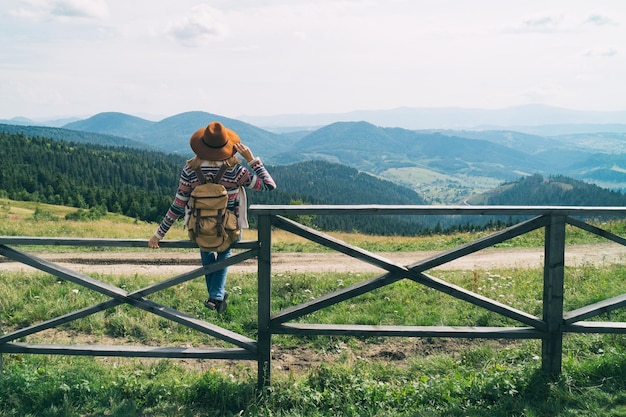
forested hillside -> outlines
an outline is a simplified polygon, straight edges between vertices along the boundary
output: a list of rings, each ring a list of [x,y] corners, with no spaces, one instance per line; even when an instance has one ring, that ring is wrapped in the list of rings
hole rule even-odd
[[[339,164],[316,160],[285,166],[271,166],[271,172],[279,187],[278,193],[254,193],[253,201],[260,204],[286,204],[290,203],[355,205],[361,204],[418,205],[429,204],[414,191],[396,184]],[[320,216],[309,219],[310,224],[325,230],[357,231],[381,235],[393,234],[402,235],[412,235],[430,232],[433,228],[432,219],[385,216]],[[281,190],[288,190],[287,194],[280,198]]]
[[[125,147],[90,145],[27,136],[20,134],[0,133],[0,146],[3,150],[0,160],[0,196],[18,200],[27,200],[85,208],[102,208],[146,221],[159,222],[171,203],[185,159],[181,156]],[[249,204],[368,204],[413,205],[430,204],[414,191],[355,169],[338,164],[319,160],[311,160],[294,164],[268,167],[279,187],[273,192],[248,192]],[[623,194],[562,176],[546,177],[533,175],[504,184],[491,192],[470,198],[469,204],[512,205],[587,205],[626,206],[626,198]],[[323,230],[360,231],[365,233],[411,235],[459,226],[450,218],[433,219],[379,216],[369,218],[356,216],[308,216],[300,220]],[[471,227],[488,223],[489,219],[471,219]]]
[[[31,137],[40,137],[57,140],[87,144],[96,144],[108,146],[121,146],[133,148],[157,150],[159,149],[144,143],[114,135],[89,132],[83,132],[59,128],[36,126],[26,126],[20,125],[0,124],[0,132],[12,134],[20,134]]]
[[[144,220],[154,220],[163,214],[165,209],[170,203],[184,159],[176,156],[166,156],[157,152],[127,148],[77,144],[70,142],[28,137],[21,134],[0,133],[0,145],[2,149],[0,179],[0,192],[6,197],[18,200],[27,200],[85,208],[104,206],[109,210]]]
[[[142,220],[159,222],[169,206],[176,189],[184,158],[157,152],[127,148],[87,145],[26,136],[19,134],[0,133],[0,146],[3,150],[0,160],[0,195],[11,199],[34,201],[85,208],[101,207]],[[315,204],[424,204],[423,200],[413,191],[341,165],[318,161],[310,161],[305,163],[269,168],[275,178],[279,188],[273,192],[248,192],[249,203],[274,204],[309,203]],[[400,219],[381,218],[374,221],[370,219],[321,217],[307,219],[310,225],[327,230],[361,231],[367,233],[418,233],[420,226]]]
[[[512,182],[508,182],[488,193],[473,197],[468,201],[473,204],[498,205],[549,205],[572,206],[626,206],[626,196],[619,192],[607,190],[596,185],[583,182],[559,175],[546,177],[536,174]]]
[[[616,130],[553,136],[525,133],[508,130],[426,130],[416,131],[395,127],[381,127],[364,121],[336,122],[313,129],[292,134],[278,134],[235,119],[199,111],[191,111],[172,116],[156,122],[117,112],[99,113],[87,119],[66,124],[64,129],[22,127],[0,125],[0,131],[81,142],[89,142],[104,145],[139,146],[190,158],[189,137],[194,131],[213,120],[220,121],[237,132],[245,143],[268,163],[274,165],[285,165],[312,160],[322,160],[352,167],[418,190],[423,194],[447,204],[459,204],[472,192],[486,190],[503,181],[512,181],[523,175],[562,175],[608,188],[626,190],[626,136],[621,125],[602,125],[596,127]]]

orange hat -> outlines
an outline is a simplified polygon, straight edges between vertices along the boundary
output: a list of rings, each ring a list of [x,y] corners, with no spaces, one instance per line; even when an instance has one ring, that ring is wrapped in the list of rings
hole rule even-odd
[[[227,128],[218,122],[211,122],[206,128],[202,128],[196,131],[190,138],[190,145],[195,154],[201,159],[206,160],[219,161],[228,159],[236,153],[234,149],[234,144],[240,143],[240,138],[234,131]]]

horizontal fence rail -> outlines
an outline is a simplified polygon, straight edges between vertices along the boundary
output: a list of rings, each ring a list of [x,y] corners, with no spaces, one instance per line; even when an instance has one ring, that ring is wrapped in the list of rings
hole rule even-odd
[[[258,240],[237,242],[233,247],[240,250],[230,258],[207,267],[200,267],[146,287],[130,292],[13,248],[22,245],[113,247],[147,247],[147,239],[88,239],[45,237],[18,237],[0,236],[0,255],[92,290],[108,297],[106,301],[23,328],[0,333],[0,367],[2,353],[32,353],[74,355],[248,360],[257,361],[259,389],[270,383],[272,335],[276,334],[375,337],[443,337],[497,339],[537,339],[542,341],[542,370],[552,374],[561,373],[563,338],[564,333],[607,333],[626,334],[626,323],[587,320],[626,306],[626,294],[613,297],[570,311],[563,310],[566,224],[581,229],[626,247],[626,239],[589,223],[589,219],[626,216],[626,207],[423,206],[355,205],[252,205],[249,212],[258,219]],[[512,226],[462,245],[408,265],[400,265],[374,253],[347,243],[294,221],[301,215],[332,216],[456,216],[505,216]],[[454,326],[404,326],[300,323],[296,320],[312,313],[405,279],[414,282],[515,321],[518,325],[510,327]],[[428,270],[539,229],[544,229],[544,259],[542,317],[536,316],[430,275]],[[271,309],[272,281],[272,234],[274,229],[280,229],[382,269],[383,274],[276,312]],[[22,338],[123,304],[135,307],[232,344],[233,348],[197,348],[130,346],[67,345],[15,342]],[[152,301],[145,297],[157,292],[202,276],[208,273],[253,258],[258,258],[258,337],[254,340]],[[192,241],[164,241],[159,245],[164,248],[196,248]]]
[[[564,268],[565,262],[565,231],[568,224],[625,246],[626,239],[581,220],[605,217],[623,217],[626,213],[626,207],[430,206],[348,205],[290,205],[258,206],[254,205],[249,209],[258,219],[260,252],[259,257],[259,334],[258,338],[259,374],[263,371],[266,382],[270,380],[271,340],[273,334],[312,335],[346,335],[364,337],[387,336],[410,337],[444,337],[502,339],[540,339],[542,343],[542,369],[551,374],[560,374],[562,362],[562,341],[564,333],[626,333],[626,323],[582,321],[626,305],[626,294],[608,299],[570,312],[563,311]],[[428,216],[504,216],[509,219],[524,218],[512,226],[487,236],[408,265],[399,265],[366,250],[348,244],[290,219],[303,215],[357,216],[361,215]],[[309,314],[402,280],[407,279],[496,313],[519,323],[517,327],[444,326],[403,326],[299,323],[293,322]],[[544,228],[544,281],[542,317],[538,317],[431,276],[426,271],[540,228]],[[381,275],[318,297],[313,300],[272,313],[267,307],[271,300],[271,237],[273,228],[282,229],[323,246],[376,266],[386,271]]]
[[[174,358],[225,359],[239,359],[256,360],[256,341],[154,302],[146,298],[150,294],[172,287],[222,268],[257,256],[258,245],[256,241],[240,242],[232,247],[246,250],[223,261],[215,263],[207,267],[201,267],[138,290],[130,292],[24,252],[17,250],[7,245],[31,245],[91,247],[136,247],[147,248],[147,240],[93,239],[30,237],[5,237],[0,237],[0,254],[11,260],[19,262],[104,295],[112,299],[40,323],[0,335],[0,353],[28,353],[72,355],[139,357]],[[112,346],[20,343],[15,340],[121,305],[126,304],[146,311],[195,330],[236,345],[239,348],[190,348],[116,345]],[[191,241],[164,241],[159,245],[164,248],[191,248],[198,247]]]

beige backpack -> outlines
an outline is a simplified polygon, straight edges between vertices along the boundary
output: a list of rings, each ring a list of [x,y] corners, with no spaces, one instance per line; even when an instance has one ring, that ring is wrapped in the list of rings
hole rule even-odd
[[[228,196],[226,188],[220,182],[227,168],[227,164],[223,164],[218,172],[214,177],[212,182],[208,182],[200,168],[196,168],[196,173],[201,183],[192,192],[189,202],[190,214],[187,226],[189,238],[197,243],[202,251],[208,251],[221,252],[227,249],[232,243],[237,241],[241,233],[235,213],[227,209],[228,203]]]

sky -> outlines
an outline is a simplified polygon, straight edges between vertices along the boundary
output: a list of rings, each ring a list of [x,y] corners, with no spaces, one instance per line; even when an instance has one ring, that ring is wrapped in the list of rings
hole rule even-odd
[[[493,109],[529,104],[541,104],[578,110],[625,111],[626,103],[626,0],[213,0],[1,0],[0,5],[0,119],[26,117],[35,120],[89,116],[102,112],[115,111],[155,120],[188,111],[204,111],[228,117],[331,113],[411,107],[451,107]]]

